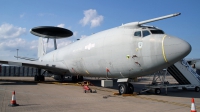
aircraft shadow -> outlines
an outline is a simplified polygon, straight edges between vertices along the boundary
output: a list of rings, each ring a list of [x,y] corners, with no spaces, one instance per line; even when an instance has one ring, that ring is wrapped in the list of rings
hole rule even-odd
[[[34,106],[32,105],[36,106],[34,105],[41,105],[39,104],[23,104],[25,105],[21,104],[23,105],[20,104],[19,106]]]
[[[165,89],[161,89],[162,93],[161,92],[160,96],[164,96],[177,97],[192,98],[200,98],[200,94],[199,96],[200,93],[199,92],[195,92],[195,91],[191,89],[189,90],[180,90],[171,88],[169,89],[168,90],[167,95]],[[150,92],[148,93],[142,93],[142,95],[155,95],[154,92]]]
[[[23,81],[9,80],[0,80],[0,85],[37,85],[37,82],[29,81]]]
[[[161,89],[161,93],[160,96],[164,96],[177,97],[194,98],[200,98],[200,95],[199,94],[200,92],[196,92],[195,93],[194,89],[185,90],[181,90],[170,88],[168,88],[167,95],[165,89]],[[140,80],[137,81],[139,82],[135,82],[131,83],[134,85],[134,91],[138,93],[144,88],[145,88],[145,85],[147,84],[140,84],[140,83],[145,81],[149,79],[147,78],[148,79],[143,78]],[[98,87],[102,87],[101,84],[101,80],[99,79],[85,79],[85,81],[90,81],[93,85]],[[116,89],[114,90],[118,91],[118,88],[117,79],[114,79],[113,82],[113,87],[108,87],[106,88]],[[155,95],[154,91],[150,91],[152,92],[146,92],[139,94],[142,95]]]

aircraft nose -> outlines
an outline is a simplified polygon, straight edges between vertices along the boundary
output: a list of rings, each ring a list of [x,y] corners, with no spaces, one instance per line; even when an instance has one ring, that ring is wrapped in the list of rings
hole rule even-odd
[[[171,36],[165,35],[162,40],[162,49],[163,57],[165,61],[166,62],[173,63],[179,61],[181,59],[182,59],[186,56],[191,52],[191,45],[187,42],[179,38]]]

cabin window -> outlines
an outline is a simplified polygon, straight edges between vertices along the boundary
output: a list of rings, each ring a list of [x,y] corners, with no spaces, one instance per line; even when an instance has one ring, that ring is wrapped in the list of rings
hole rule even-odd
[[[152,34],[163,34],[165,33],[161,30],[150,30]]]
[[[141,31],[136,31],[134,34],[134,36],[142,37],[141,36]]]
[[[144,30],[143,32],[142,30],[143,36],[144,37],[150,35],[150,32],[146,30]]]

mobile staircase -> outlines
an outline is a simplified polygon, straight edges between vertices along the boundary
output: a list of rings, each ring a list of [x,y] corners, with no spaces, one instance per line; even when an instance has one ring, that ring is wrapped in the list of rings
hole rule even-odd
[[[200,75],[197,74],[194,70],[188,63],[188,62],[183,59],[182,59],[171,66],[164,70],[159,71],[155,73],[154,74],[153,80],[151,84],[145,86],[145,90],[144,88],[140,93],[142,92],[146,92],[152,90],[154,90],[155,94],[160,94],[162,88],[165,88],[166,91],[165,91],[167,95],[167,89],[169,88],[186,89],[193,89],[197,92],[199,92],[200,90]],[[169,74],[174,77],[174,79],[179,83],[177,84],[171,84],[167,81],[165,79],[167,74]],[[158,82],[158,79],[160,79],[160,82]]]

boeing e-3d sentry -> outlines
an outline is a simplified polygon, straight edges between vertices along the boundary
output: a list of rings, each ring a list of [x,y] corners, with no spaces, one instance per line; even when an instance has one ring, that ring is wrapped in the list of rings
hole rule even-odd
[[[12,65],[16,65],[34,67],[48,71],[61,76],[68,75],[72,75],[72,80],[82,80],[84,76],[97,77],[101,77],[118,78],[118,80],[126,78],[130,79],[150,74],[167,67],[182,59],[191,52],[191,46],[185,41],[179,38],[166,34],[162,30],[152,26],[142,25],[144,24],[168,18],[173,17],[180,15],[180,13],[176,13],[144,21],[127,23],[120,26],[93,34],[84,39],[74,42],[62,48],[57,49],[56,39],[66,37],[72,36],[73,34],[71,31],[63,28],[48,26],[34,27],[30,32],[35,35],[45,38],[53,38],[54,42],[55,50],[46,54],[42,51],[43,47],[39,47],[38,53],[40,57],[38,61],[34,61],[20,60],[16,61],[0,60],[0,63]],[[134,88],[133,85],[128,82],[121,81],[119,85],[119,94],[129,93],[133,92]],[[35,76],[35,80],[44,80],[44,76],[42,76],[42,72]]]

